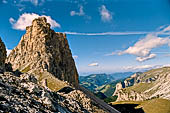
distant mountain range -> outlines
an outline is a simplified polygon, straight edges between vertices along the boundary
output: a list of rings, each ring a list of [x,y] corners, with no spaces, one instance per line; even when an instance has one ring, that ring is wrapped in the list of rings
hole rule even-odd
[[[160,68],[152,69],[151,70],[144,72],[139,72],[135,73],[131,72],[120,73],[108,74],[93,74],[86,76],[80,76],[80,84],[90,90],[98,97],[108,103],[113,107],[123,113],[154,113],[170,113],[170,82],[170,67],[164,67]]]
[[[125,73],[121,73],[105,74],[106,73],[102,74],[91,74],[87,76],[80,76],[79,78],[80,82],[80,86],[81,85],[86,88],[95,93],[101,92],[102,93],[107,97],[111,96],[114,92],[116,84],[122,80],[123,80],[133,74],[135,73],[131,72],[123,72]]]

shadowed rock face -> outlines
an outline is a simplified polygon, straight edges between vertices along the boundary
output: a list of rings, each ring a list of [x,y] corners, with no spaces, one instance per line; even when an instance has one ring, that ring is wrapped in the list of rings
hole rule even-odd
[[[7,51],[6,53],[6,48],[4,44],[1,39],[0,37],[0,72],[3,72],[5,67],[5,63],[6,55]]]
[[[51,74],[57,78],[61,80],[67,81],[73,85],[76,86],[78,85],[78,74],[76,68],[75,63],[72,57],[71,51],[69,48],[68,42],[66,38],[66,35],[62,33],[57,33],[53,30],[50,29],[50,25],[47,21],[45,17],[43,17],[33,20],[32,25],[27,27],[26,29],[26,33],[22,38],[20,42],[16,48],[12,50],[12,51],[6,61],[11,63],[14,70],[19,70],[24,72],[33,73],[41,75],[45,72],[47,72]]]

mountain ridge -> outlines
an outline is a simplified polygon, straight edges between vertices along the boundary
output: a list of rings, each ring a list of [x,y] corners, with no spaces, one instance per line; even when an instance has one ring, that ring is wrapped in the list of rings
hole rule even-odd
[[[81,76],[79,77],[80,85],[81,85],[86,88],[95,93],[99,92],[103,93],[107,96],[109,97],[110,96],[114,93],[114,89],[115,89],[113,85],[114,84],[118,83],[119,82],[123,79],[130,76],[130,75],[134,73],[132,72],[124,72],[126,73],[121,73],[105,74],[106,73],[100,74],[91,74],[87,76]],[[107,91],[104,91],[105,90]]]
[[[112,95],[118,95],[118,97],[117,101],[132,100],[137,101],[146,100],[154,98],[159,98],[166,99],[170,100],[170,88],[168,84],[170,83],[170,78],[169,80],[170,74],[170,67],[165,67],[161,68],[153,69],[152,70],[142,73],[138,75],[133,75],[129,78],[127,78],[124,82],[116,84],[116,90],[114,94]],[[129,98],[130,96],[131,98],[131,99]],[[140,98],[135,98],[138,97]],[[127,85],[124,85],[125,84]]]

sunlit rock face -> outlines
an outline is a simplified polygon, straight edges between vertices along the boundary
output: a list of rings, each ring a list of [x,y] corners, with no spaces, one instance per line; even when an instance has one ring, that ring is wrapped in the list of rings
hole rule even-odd
[[[50,25],[47,21],[45,17],[41,17],[34,20],[33,19],[32,25],[27,27],[26,30],[26,34],[22,36],[21,40],[18,45],[14,48],[6,60],[11,63],[14,70],[19,70],[23,72],[32,73],[39,75],[38,79],[44,79],[47,74],[52,75],[61,80],[66,81],[67,81],[73,85],[76,86],[78,85],[78,74],[76,68],[75,63],[72,57],[71,51],[69,48],[68,42],[66,38],[66,35],[62,33],[56,33],[54,30],[50,29]]]
[[[118,96],[117,101],[139,101],[148,100],[152,99],[157,98],[167,99],[170,100],[170,85],[167,84],[170,84],[170,67],[164,67],[162,68],[152,69],[152,70],[142,73],[141,73],[137,75],[135,74],[128,78],[122,82],[117,84],[116,87],[116,89],[113,95],[113,96],[117,95]]]

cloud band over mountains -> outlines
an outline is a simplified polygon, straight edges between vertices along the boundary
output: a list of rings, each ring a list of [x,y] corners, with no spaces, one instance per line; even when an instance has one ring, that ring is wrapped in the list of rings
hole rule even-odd
[[[84,35],[91,36],[96,36],[109,35],[144,35],[152,32],[109,32],[95,33],[85,33],[73,32],[69,32],[65,31],[67,32],[63,32],[70,35],[82,35],[86,36]]]

